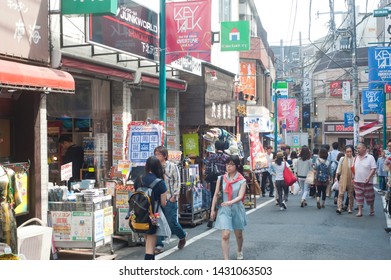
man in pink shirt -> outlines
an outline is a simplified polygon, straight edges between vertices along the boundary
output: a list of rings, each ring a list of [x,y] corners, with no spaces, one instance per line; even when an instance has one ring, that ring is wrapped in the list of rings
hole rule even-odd
[[[357,144],[357,156],[355,157],[353,165],[354,165],[354,187],[357,205],[358,207],[358,213],[355,215],[358,217],[362,217],[362,210],[364,202],[364,197],[370,208],[370,216],[374,216],[374,203],[375,195],[373,187],[373,177],[376,172],[376,162],[373,156],[368,153],[366,146],[362,143]]]

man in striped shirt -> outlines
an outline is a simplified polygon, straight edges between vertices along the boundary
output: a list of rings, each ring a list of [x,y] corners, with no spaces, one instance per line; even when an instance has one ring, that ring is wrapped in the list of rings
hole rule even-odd
[[[163,212],[165,215],[169,225],[172,233],[176,235],[179,239],[178,248],[181,249],[185,246],[187,234],[179,223],[178,220],[178,196],[179,198],[181,184],[179,171],[177,166],[173,163],[168,160],[168,151],[166,147],[162,146],[157,146],[154,151],[154,156],[158,158],[162,164],[164,171],[164,177],[167,188],[167,203],[165,207],[162,207]],[[164,250],[163,239],[159,236],[157,242],[155,249],[155,254],[162,253]]]

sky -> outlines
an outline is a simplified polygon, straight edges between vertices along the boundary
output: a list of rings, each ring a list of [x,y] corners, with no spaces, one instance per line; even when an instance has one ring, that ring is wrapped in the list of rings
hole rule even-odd
[[[268,34],[268,39],[269,45],[279,45],[282,39],[285,45],[299,45],[299,33],[301,32],[302,43],[305,44],[309,42],[309,39],[313,41],[327,35],[327,23],[330,19],[329,12],[329,0],[254,0],[263,26]],[[348,12],[347,4],[348,0],[334,0],[334,7],[336,26],[337,28],[347,14],[341,14]],[[377,7],[379,0],[355,0],[356,6],[359,6],[359,12],[373,12]],[[160,0],[133,0],[158,12],[160,5]],[[309,28],[309,22],[311,22],[311,28]],[[310,12],[310,2],[312,3]]]
[[[279,45],[282,39],[285,45],[299,45],[299,34],[301,31],[302,44],[309,43],[308,39],[313,41],[327,35],[327,23],[330,19],[329,12],[329,1],[325,0],[274,0],[270,1],[260,0],[254,0],[262,24],[268,35],[268,41],[270,45]],[[345,15],[337,13],[341,12],[347,12],[347,1],[343,0],[334,0],[334,9],[337,28]],[[356,6],[359,6],[359,12],[365,12],[367,6],[367,12],[373,12],[377,7],[378,0],[356,0]],[[312,2],[310,14],[310,2]],[[309,22],[311,22],[311,28],[309,28]]]

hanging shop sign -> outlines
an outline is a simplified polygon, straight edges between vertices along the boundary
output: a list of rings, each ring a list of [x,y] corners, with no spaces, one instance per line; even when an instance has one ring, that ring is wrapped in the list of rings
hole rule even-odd
[[[170,64],[173,68],[194,74],[194,75],[201,76],[202,74],[202,60],[193,57],[189,55],[187,55],[174,61]]]
[[[362,110],[363,114],[369,114],[373,113],[382,114],[383,112],[383,94],[384,94],[382,90],[363,90],[362,93],[362,98],[361,102],[362,106]]]
[[[17,0],[9,0],[7,1],[2,1],[2,7],[0,10],[0,15],[1,37],[2,41],[0,45],[0,54],[5,54],[10,57],[12,56],[26,59],[39,61],[45,63],[49,63],[48,24],[48,0],[43,0],[39,1],[33,0],[15,1]],[[75,2],[73,1],[61,1],[64,2]]]
[[[236,21],[234,22],[221,22],[221,51],[250,51],[250,28],[249,21]]]
[[[138,121],[134,121],[129,123],[128,127],[126,152],[128,159],[132,162],[132,166],[145,166],[146,161],[149,157],[154,155],[154,149],[159,146],[164,144],[164,136],[163,131],[164,127],[164,123],[160,121],[152,121],[144,122]]]
[[[310,84],[312,83],[310,78],[304,78],[302,87],[303,97],[303,104],[311,104],[312,100],[312,96],[311,89],[312,85]]]
[[[268,163],[266,156],[267,155],[260,140],[259,133],[259,128],[257,123],[251,123],[250,126],[249,140],[250,142],[250,155],[251,169],[254,170],[263,168],[267,167]]]
[[[290,116],[294,116],[294,115],[296,108],[296,99],[292,98],[280,98],[276,101],[278,101],[277,105],[278,107],[278,118],[284,119]]]
[[[210,63],[211,55],[211,1],[207,0],[199,0],[197,1],[192,1],[170,2],[166,3],[166,29],[170,31],[166,35],[166,45],[167,49],[166,54],[166,63],[170,63],[187,55]]]
[[[118,0],[72,0],[74,1],[68,0],[61,0],[61,12],[63,15],[68,14],[116,14],[117,8]]]
[[[373,90],[378,89],[383,89],[386,82],[391,82],[391,62],[389,58],[391,54],[391,47],[369,47],[368,50],[368,88]]]
[[[158,61],[159,48],[158,29],[158,14],[155,12],[144,7],[139,4],[129,0],[120,0],[117,11],[115,16],[103,16],[91,15],[88,37],[88,42],[118,51],[148,59]]]
[[[354,123],[354,113],[352,112],[346,112],[348,113],[344,113],[344,126],[345,128],[349,127],[353,127]]]
[[[259,130],[259,132],[271,132],[271,121],[269,117],[263,116],[253,116],[249,117],[244,117],[243,119],[244,127],[243,129],[245,133],[249,133],[251,124],[257,124],[257,126]]]

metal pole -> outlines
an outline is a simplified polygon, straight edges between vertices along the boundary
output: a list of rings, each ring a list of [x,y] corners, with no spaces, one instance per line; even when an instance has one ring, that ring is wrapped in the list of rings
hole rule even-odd
[[[166,11],[165,0],[160,0],[160,16],[159,20],[160,24],[160,37],[159,44],[160,48],[159,65],[159,120],[164,122],[164,125],[166,125],[166,56]],[[164,135],[164,145],[166,145],[166,135]]]
[[[358,82],[357,58],[356,29],[355,3],[355,0],[350,0],[349,2],[351,19],[352,45],[352,81],[353,101],[354,121],[354,125],[353,129],[354,133],[354,147],[357,147],[359,140],[359,117]]]
[[[387,140],[387,122],[386,105],[386,93],[384,89],[383,91],[383,149],[386,150],[387,142],[386,144]]]
[[[276,76],[274,86],[274,152],[277,152],[277,146],[278,128],[278,108],[277,104],[278,100],[277,87],[277,70],[276,72]]]

